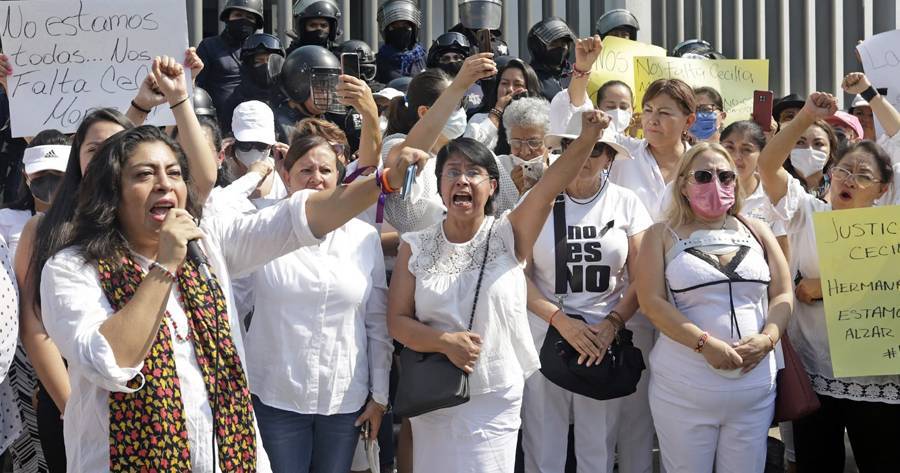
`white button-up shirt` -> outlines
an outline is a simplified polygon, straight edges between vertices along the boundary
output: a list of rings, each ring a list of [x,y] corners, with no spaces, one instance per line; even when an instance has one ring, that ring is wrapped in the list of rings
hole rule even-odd
[[[247,359],[251,390],[266,405],[296,413],[327,415],[353,413],[363,407],[370,393],[376,402],[387,406],[389,376],[393,347],[386,325],[386,284],[380,236],[373,226],[355,218],[330,234],[318,245],[301,248],[270,262],[252,276],[255,311],[247,333]]]
[[[68,472],[101,472],[109,469],[109,392],[132,392],[144,388],[131,389],[126,384],[140,374],[143,364],[131,367],[118,365],[110,345],[100,331],[100,325],[114,313],[100,285],[96,263],[85,261],[73,247],[60,252],[48,261],[42,272],[41,293],[43,321],[49,334],[67,360],[72,392],[66,407],[64,428]],[[305,205],[309,192],[300,192],[281,204],[238,218],[203,220],[202,228],[206,237],[202,240],[212,269],[225,293],[231,329],[230,336],[246,368],[246,359],[229,279],[247,275],[273,259],[303,246],[315,245],[320,241],[313,236],[307,223]],[[172,340],[177,375],[180,379],[193,472],[218,472],[218,462],[211,456],[212,418],[207,394],[192,343]],[[165,320],[171,332],[186,335],[188,324],[179,302],[178,288],[174,285],[166,304],[169,315]],[[257,434],[257,471],[269,471],[268,459]],[[135,258],[146,267],[147,261]]]

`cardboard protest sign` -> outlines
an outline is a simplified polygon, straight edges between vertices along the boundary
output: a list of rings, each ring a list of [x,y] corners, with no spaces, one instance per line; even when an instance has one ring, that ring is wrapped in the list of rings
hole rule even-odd
[[[675,78],[683,80],[692,87],[710,86],[718,90],[722,97],[727,116],[725,123],[729,124],[735,121],[750,119],[753,108],[753,91],[758,90],[768,90],[768,60],[761,59],[753,60],[707,60],[664,57],[636,57],[634,61],[635,65],[635,97],[642,97],[650,84],[655,80],[662,78]]]
[[[588,84],[587,91],[592,101],[597,105],[596,91],[605,83],[611,80],[618,80],[626,83],[633,91],[635,87],[634,76],[634,57],[645,56],[666,56],[666,50],[660,47],[613,36],[607,36],[603,41],[603,49],[597,60],[593,65]]]
[[[155,56],[168,55],[182,62],[188,45],[185,4],[184,0],[134,0],[113,2],[106,0],[30,0],[26,1],[7,1],[0,3],[0,39],[14,73],[8,79],[12,134],[17,137],[33,135],[42,130],[51,128],[73,133],[90,108],[113,107],[125,112],[147,74]],[[156,125],[174,125],[174,119],[167,106],[155,108],[145,123]],[[190,91],[190,71],[186,70],[188,85]]]
[[[900,256],[900,205],[816,213],[813,217],[815,227],[821,282],[830,350],[835,377],[843,377],[900,374]]]
[[[900,108],[900,30],[892,30],[872,36],[856,47],[867,77],[874,87],[879,89],[883,88],[887,89],[886,99],[896,108]],[[884,132],[876,116],[875,120],[876,128],[876,135],[879,136]]]

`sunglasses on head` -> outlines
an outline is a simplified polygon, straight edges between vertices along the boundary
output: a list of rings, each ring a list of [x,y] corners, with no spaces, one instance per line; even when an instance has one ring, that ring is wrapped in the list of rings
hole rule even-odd
[[[263,151],[269,148],[270,146],[264,143],[258,142],[244,142],[236,141],[234,145],[235,149],[239,150],[243,152],[249,152],[252,150],[256,150]]]
[[[713,171],[715,170],[697,170],[690,174],[693,181],[699,184],[706,184],[712,182],[714,174],[718,178],[719,182],[724,185],[730,185],[735,181],[736,173],[729,170]]]
[[[614,156],[615,152],[612,147],[605,143],[599,142],[594,145],[591,151],[590,156],[592,158],[597,158],[603,156],[607,151],[610,156]],[[564,152],[567,148],[573,141],[572,139],[562,139],[560,143],[561,151]]]

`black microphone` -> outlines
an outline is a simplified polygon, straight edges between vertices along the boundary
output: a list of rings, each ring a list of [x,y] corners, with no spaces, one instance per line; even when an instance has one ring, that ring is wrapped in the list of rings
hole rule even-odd
[[[187,246],[187,259],[191,260],[197,265],[201,275],[205,280],[210,281],[212,277],[209,267],[208,261],[206,256],[201,249],[197,239],[188,241]]]

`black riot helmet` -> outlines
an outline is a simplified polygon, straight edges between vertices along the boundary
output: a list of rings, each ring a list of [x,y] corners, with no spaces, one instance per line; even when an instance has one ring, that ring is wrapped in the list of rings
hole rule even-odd
[[[428,51],[427,62],[427,67],[438,67],[442,55],[449,52],[456,52],[467,58],[472,54],[472,48],[471,44],[466,36],[457,32],[449,32],[440,35],[435,39]]]
[[[215,107],[211,98],[207,91],[202,88],[195,86],[193,89],[192,104],[196,117],[207,116],[216,119],[217,115]]]
[[[283,57],[285,54],[284,49],[279,39],[274,35],[263,33],[255,33],[248,37],[242,44],[240,56],[242,63],[252,62],[256,54],[265,53],[277,54]]]
[[[344,53],[355,53],[359,55],[360,69],[361,79],[367,82],[373,81],[377,73],[376,64],[376,57],[370,46],[366,42],[359,40],[349,40],[340,44],[335,50],[335,55],[339,56]]]
[[[227,0],[219,17],[220,21],[226,22],[230,13],[230,10],[242,10],[250,13],[254,15],[256,19],[256,28],[258,29],[263,27],[263,13],[264,9],[263,0]]]
[[[380,34],[386,43],[391,44],[398,49],[403,50],[410,48],[415,44],[421,24],[421,13],[417,5],[412,0],[387,0],[378,7],[376,18]],[[399,21],[406,21],[412,25],[412,31],[408,35],[401,32],[396,34],[388,30],[389,25]]]
[[[563,39],[569,44],[569,54],[573,51],[576,37],[574,33],[563,19],[556,17],[549,17],[535,24],[530,30],[527,37],[527,45],[534,62],[542,64],[553,68],[560,67],[565,57],[560,58],[550,57],[547,55],[549,45],[556,40]]]
[[[337,102],[335,95],[335,89],[338,83],[338,78],[341,73],[341,64],[335,55],[323,47],[311,45],[307,45],[299,48],[290,53],[285,60],[279,76],[279,81],[282,92],[291,100],[302,105],[312,96],[315,107],[323,112],[342,113],[346,111],[345,107]]]
[[[333,0],[297,0],[293,6],[293,26],[295,35],[302,38],[302,34],[305,30],[305,24],[308,19],[319,18],[325,18],[330,24],[329,41],[334,42],[336,38],[342,34],[342,13],[337,3]]]
[[[688,39],[676,45],[671,51],[670,56],[675,57],[680,57],[688,59],[724,59],[724,56],[713,48],[709,42],[701,39]]]
[[[624,9],[614,9],[605,13],[596,21],[595,32],[603,38],[612,31],[618,29],[624,29],[629,32],[630,39],[635,40],[637,32],[640,28],[638,21],[634,14],[628,10]]]

